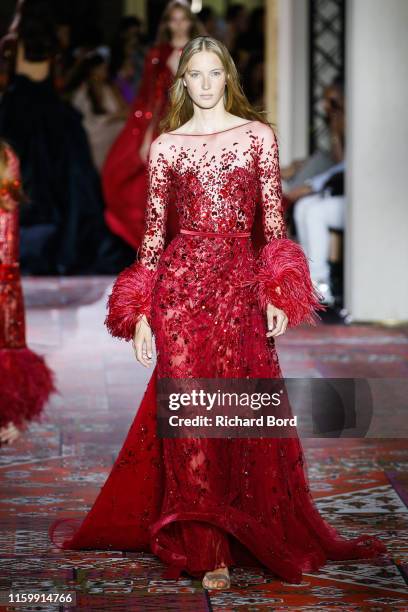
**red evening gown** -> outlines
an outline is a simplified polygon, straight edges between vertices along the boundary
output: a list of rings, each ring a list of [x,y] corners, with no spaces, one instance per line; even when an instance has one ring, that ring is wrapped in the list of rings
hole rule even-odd
[[[82,524],[62,546],[68,549],[110,549],[154,552],[167,566],[164,577],[178,577],[182,570],[197,577],[219,565],[263,565],[287,582],[300,583],[303,571],[315,571],[327,561],[378,556],[387,549],[376,537],[343,538],[318,512],[309,489],[301,444],[298,438],[158,439],[156,417],[156,385],[158,378],[277,378],[282,376],[273,338],[266,338],[266,304],[272,302],[287,313],[290,326],[315,321],[320,304],[311,283],[307,261],[299,245],[287,239],[282,215],[280,174],[277,141],[270,126],[255,120],[218,133],[190,135],[166,133],[156,138],[151,147],[149,161],[149,193],[146,224],[139,260],[118,276],[109,299],[107,325],[112,335],[131,340],[137,319],[145,313],[155,336],[157,363],[136,416],[111,473]],[[260,202],[266,244],[256,255],[249,234],[252,227],[256,202]],[[181,232],[164,249],[165,219],[170,208],[176,206],[180,217]],[[55,538],[61,520],[50,526],[51,538]]]
[[[39,417],[50,394],[54,391],[53,374],[46,364],[43,357],[30,350],[26,344],[24,302],[19,271],[19,216],[18,206],[16,202],[12,210],[6,210],[0,206],[0,428],[11,422],[18,426]],[[4,181],[0,193],[0,199],[6,198],[12,200],[6,183],[17,185],[20,181],[19,162],[13,151],[8,146],[5,150],[8,161],[7,166],[10,178]]]
[[[167,111],[168,91],[173,81],[173,75],[166,61],[175,49],[168,43],[164,43],[151,48],[146,56],[139,89],[126,124],[116,139],[107,156],[102,169],[102,181],[105,203],[105,220],[112,232],[118,235],[136,250],[140,247],[143,234],[148,186],[147,166],[140,156],[139,151],[147,129],[154,116],[156,120],[156,128],[153,134],[154,139],[158,134],[158,124]],[[169,214],[169,237],[174,236],[178,229],[176,216]]]

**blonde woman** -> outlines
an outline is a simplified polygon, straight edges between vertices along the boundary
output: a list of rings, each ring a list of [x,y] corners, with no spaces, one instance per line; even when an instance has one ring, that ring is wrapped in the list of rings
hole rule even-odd
[[[377,556],[386,549],[376,538],[365,536],[347,541],[320,516],[308,489],[303,452],[298,438],[256,438],[210,438],[158,438],[156,416],[156,384],[159,379],[278,378],[282,377],[274,342],[290,326],[314,320],[320,304],[311,284],[307,261],[300,247],[287,239],[282,214],[278,146],[273,128],[249,104],[239,84],[236,68],[225,46],[211,37],[198,37],[185,45],[170,93],[170,110],[162,126],[163,131],[152,143],[149,158],[149,193],[145,231],[138,261],[118,276],[109,300],[107,327],[113,335],[132,341],[137,360],[146,368],[152,365],[152,340],[154,335],[158,360],[136,417],[110,475],[83,524],[62,547],[152,551],[169,566],[164,577],[178,577],[182,571],[203,579],[204,588],[223,589],[230,587],[230,565],[261,565],[289,583],[301,583],[303,571],[317,571],[327,560]],[[261,205],[266,243],[256,258],[250,238],[256,203]],[[165,221],[170,206],[176,206],[180,217],[180,232],[164,250]]]

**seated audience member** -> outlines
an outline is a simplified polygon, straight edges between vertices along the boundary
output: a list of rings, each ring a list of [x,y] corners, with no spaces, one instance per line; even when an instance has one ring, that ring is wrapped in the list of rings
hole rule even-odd
[[[112,85],[108,79],[108,65],[104,57],[96,52],[91,52],[80,63],[68,87],[73,90],[71,101],[75,108],[79,110],[83,116],[83,124],[87,133],[95,166],[100,171],[111,146],[122,129],[129,112],[129,108],[116,87]]]
[[[344,86],[342,78],[338,77],[324,90],[322,105],[325,116],[325,120],[329,127],[330,139],[330,152],[317,150],[306,160],[296,160],[288,167],[282,169],[282,176],[285,195],[289,202],[294,203],[309,192],[305,183],[306,180],[324,172],[343,159],[344,151]]]
[[[10,82],[0,102],[0,136],[12,146],[20,159],[23,185],[28,201],[20,210],[20,238],[21,268],[24,274],[75,274],[114,273],[123,267],[123,257],[128,261],[130,256],[105,227],[103,213],[103,202],[99,178],[93,163],[81,115],[68,104],[61,100],[55,89],[52,71],[53,60],[57,46],[54,18],[49,1],[39,1],[20,4],[13,25],[13,40]]]
[[[295,205],[293,214],[297,237],[309,259],[311,278],[324,298],[324,302],[331,305],[335,302],[330,285],[330,267],[329,263],[330,235],[330,229],[344,229],[345,219],[344,172],[344,162],[340,162],[327,171],[306,182],[312,193],[299,199]]]
[[[343,80],[337,77],[325,92],[324,101],[324,107],[330,128],[331,144],[331,157],[322,163],[322,157],[320,153],[316,153],[296,175],[296,182],[292,182],[292,188],[284,193],[286,203],[290,206],[294,206],[293,217],[297,235],[310,260],[311,276],[327,303],[332,304],[334,300],[330,285],[330,266],[328,261],[330,241],[330,229],[344,229],[345,206],[344,187],[344,151],[345,141],[344,136],[345,114]],[[322,172],[316,172],[316,168],[323,166],[327,166]]]

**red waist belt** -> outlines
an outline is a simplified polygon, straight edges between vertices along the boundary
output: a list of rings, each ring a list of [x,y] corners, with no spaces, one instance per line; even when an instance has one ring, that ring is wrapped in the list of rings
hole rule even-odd
[[[233,238],[248,237],[251,235],[251,232],[216,232],[200,231],[192,230],[180,229],[180,233],[182,234],[194,236],[210,236],[229,237]]]

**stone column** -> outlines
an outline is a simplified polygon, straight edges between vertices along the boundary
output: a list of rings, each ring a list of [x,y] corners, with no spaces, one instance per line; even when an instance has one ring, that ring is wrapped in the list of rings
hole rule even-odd
[[[346,192],[348,200],[345,239],[345,251],[346,307],[353,321],[397,321],[408,320],[408,65],[408,0],[359,0],[347,2],[346,53],[346,164]]]

